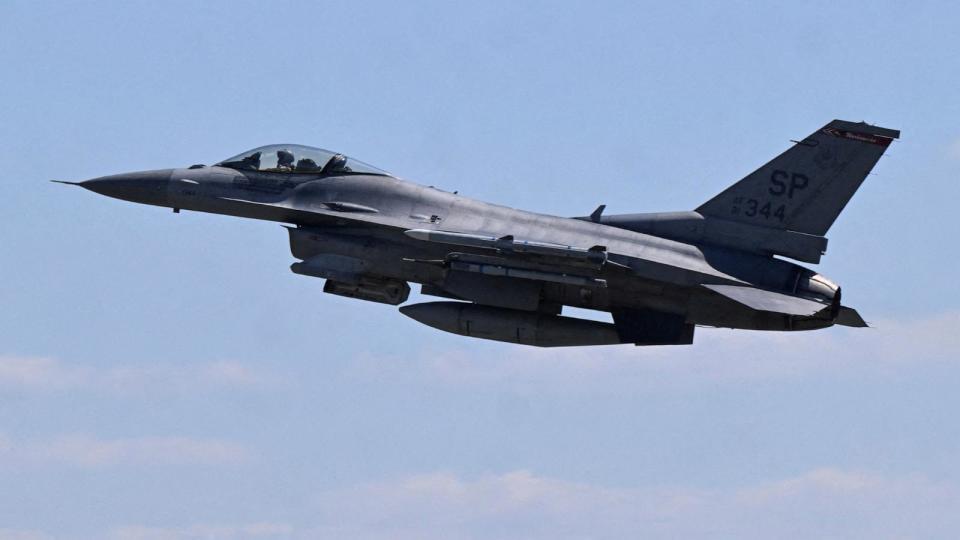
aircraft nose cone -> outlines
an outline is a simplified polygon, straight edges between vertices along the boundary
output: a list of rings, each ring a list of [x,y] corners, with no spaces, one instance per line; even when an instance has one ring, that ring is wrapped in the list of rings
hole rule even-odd
[[[147,171],[107,176],[84,181],[78,184],[82,187],[99,194],[115,198],[144,204],[165,205],[168,199],[169,182],[173,169]]]

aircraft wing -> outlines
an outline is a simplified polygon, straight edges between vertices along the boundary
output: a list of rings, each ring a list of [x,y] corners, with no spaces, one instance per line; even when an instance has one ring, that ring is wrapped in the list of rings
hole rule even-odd
[[[714,284],[703,284],[704,287],[717,293],[756,310],[800,316],[810,316],[830,307],[829,305],[811,300],[746,286]]]
[[[261,202],[221,196],[221,200],[247,207],[250,217],[304,225],[326,226],[332,224],[345,224],[389,228],[418,240],[464,247],[491,249],[514,260],[540,261],[549,265],[551,261],[560,266],[583,266],[610,269],[614,268],[651,279],[686,285],[704,281],[744,283],[705,264],[695,268],[685,268],[681,262],[662,257],[654,258],[648,253],[610,253],[605,246],[574,246],[515,239],[509,235],[499,237],[425,229],[410,229],[410,220],[380,213],[374,208],[350,203],[328,202],[308,207],[296,206],[286,202]],[[609,260],[611,254],[630,258],[629,266]]]

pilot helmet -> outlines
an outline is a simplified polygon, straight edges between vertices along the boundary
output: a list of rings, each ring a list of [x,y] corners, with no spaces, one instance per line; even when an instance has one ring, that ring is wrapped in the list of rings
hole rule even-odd
[[[284,149],[285,150],[279,150],[276,152],[277,156],[277,167],[292,168],[295,159],[292,153]]]

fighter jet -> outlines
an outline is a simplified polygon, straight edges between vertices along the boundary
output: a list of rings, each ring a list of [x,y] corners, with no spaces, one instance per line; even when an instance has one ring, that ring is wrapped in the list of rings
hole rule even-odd
[[[652,345],[692,344],[696,326],[775,331],[815,330],[835,325],[866,327],[858,312],[841,304],[841,287],[817,272],[785,259],[817,264],[825,252],[830,226],[900,131],[835,119],[806,137],[794,141],[786,151],[691,211],[605,215],[603,204],[588,216],[561,217],[518,210],[410,182],[342,154],[308,146],[285,144],[260,147],[212,165],[119,174],[74,183],[96,193],[142,204],[280,222],[287,228],[296,274],[325,279],[325,293],[396,306],[408,301],[411,283],[420,284],[422,294],[443,299],[403,306],[398,311],[425,325],[464,336],[543,347],[619,344]],[[565,305],[611,313],[612,323],[560,315]]]

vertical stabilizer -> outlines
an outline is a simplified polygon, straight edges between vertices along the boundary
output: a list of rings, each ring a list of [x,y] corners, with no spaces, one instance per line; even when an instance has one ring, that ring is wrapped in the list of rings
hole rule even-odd
[[[824,236],[845,206],[893,140],[899,138],[900,132],[863,123],[835,120],[804,139],[796,142],[792,147],[695,210],[702,215],[764,227],[794,231],[811,235]]]

